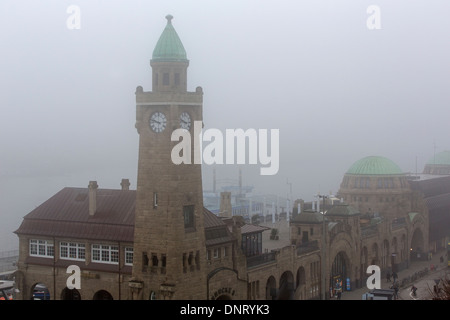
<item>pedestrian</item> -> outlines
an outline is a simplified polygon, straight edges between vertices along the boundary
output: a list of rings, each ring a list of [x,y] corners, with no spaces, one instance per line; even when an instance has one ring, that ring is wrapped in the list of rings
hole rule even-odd
[[[389,271],[387,271],[386,276],[387,283],[388,282],[392,281],[390,279],[391,276]]]
[[[416,296],[416,293],[417,289],[414,285],[411,287],[411,291],[414,296]]]
[[[398,294],[399,288],[398,283],[394,283],[394,284],[390,286],[391,287],[389,288],[394,290],[394,300],[397,300],[398,296]]]
[[[392,273],[393,278],[393,282],[395,283],[398,277],[397,273],[395,272]]]
[[[340,289],[337,293],[337,300],[341,300],[341,294],[342,294]]]

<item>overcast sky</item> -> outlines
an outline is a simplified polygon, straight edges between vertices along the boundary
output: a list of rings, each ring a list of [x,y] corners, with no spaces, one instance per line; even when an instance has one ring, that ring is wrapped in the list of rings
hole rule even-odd
[[[134,190],[137,176],[138,137],[135,127],[135,88],[142,85],[145,91],[151,91],[151,69],[149,63],[154,47],[166,24],[166,14],[174,15],[173,24],[185,47],[190,64],[188,70],[188,90],[193,92],[198,85],[204,89],[204,128],[280,129],[280,167],[276,176],[259,176],[260,165],[242,166],[244,185],[255,185],[255,193],[273,193],[286,196],[291,182],[294,198],[312,199],[314,193],[336,192],[346,170],[356,161],[365,156],[378,155],[391,159],[406,172],[420,171],[434,153],[450,149],[450,2],[446,0],[395,1],[201,0],[162,1],[136,0],[70,0],[1,0],[0,5],[0,202],[0,251],[16,247],[18,238],[11,233],[17,229],[25,215],[64,187],[87,187],[89,180],[97,180],[100,188],[119,188],[121,178],[129,178]],[[238,177],[239,165],[216,166],[218,179]],[[380,29],[369,30],[367,22],[374,14],[366,11],[371,4],[379,7]],[[67,22],[71,17],[70,4],[80,9],[80,29],[68,29]],[[212,167],[204,165],[203,169],[204,189],[212,189]]]

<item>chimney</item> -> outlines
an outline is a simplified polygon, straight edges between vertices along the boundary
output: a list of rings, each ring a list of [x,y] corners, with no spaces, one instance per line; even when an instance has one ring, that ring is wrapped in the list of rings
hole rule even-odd
[[[92,216],[95,214],[97,208],[96,201],[98,185],[96,181],[90,181],[88,186],[89,192],[89,215]]]
[[[231,195],[231,192],[221,192],[220,195],[221,195],[220,204],[220,209],[219,216],[222,217],[232,217]]]
[[[121,190],[129,190],[129,188],[130,184],[129,179],[122,179],[121,184],[120,184],[122,188]]]

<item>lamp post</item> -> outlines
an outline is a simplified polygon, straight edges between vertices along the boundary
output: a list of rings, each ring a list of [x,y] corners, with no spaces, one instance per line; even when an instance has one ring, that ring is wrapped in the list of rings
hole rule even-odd
[[[320,198],[324,199],[323,200],[323,204],[322,211],[323,209],[322,222],[322,244],[321,249],[322,253],[321,262],[321,272],[322,296],[322,300],[326,300],[326,294],[327,290],[326,281],[326,258],[325,260],[326,254],[326,236],[325,211],[325,199],[329,197],[322,195],[318,195],[319,201],[320,203]]]

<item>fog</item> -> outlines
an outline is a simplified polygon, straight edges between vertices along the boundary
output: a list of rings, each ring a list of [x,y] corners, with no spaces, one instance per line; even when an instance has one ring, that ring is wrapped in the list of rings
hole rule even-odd
[[[135,126],[135,88],[142,85],[145,91],[151,91],[151,69],[149,63],[154,47],[166,24],[166,14],[174,15],[172,22],[185,47],[190,64],[188,70],[188,91],[201,86],[204,92],[203,113],[205,128],[280,129],[279,172],[275,175],[260,176],[260,165],[216,165],[217,179],[237,178],[241,167],[243,184],[255,186],[254,192],[286,195],[291,185],[294,198],[312,199],[314,194],[336,192],[346,170],[356,161],[365,156],[378,155],[391,159],[406,172],[421,171],[433,154],[450,148],[449,120],[450,116],[450,26],[448,1],[296,1],[233,0],[127,1],[2,0],[0,4],[0,218],[0,251],[17,248],[17,238],[12,232],[18,228],[25,215],[64,187],[87,187],[89,180],[97,180],[100,188],[119,188],[122,177],[130,179],[132,189],[136,188],[138,136]],[[72,16],[67,10],[71,4],[80,9],[79,29],[68,29],[67,21]],[[366,11],[371,4],[379,7],[379,28],[369,29],[366,21],[373,15]],[[211,190],[213,166],[203,165],[203,188]]]

